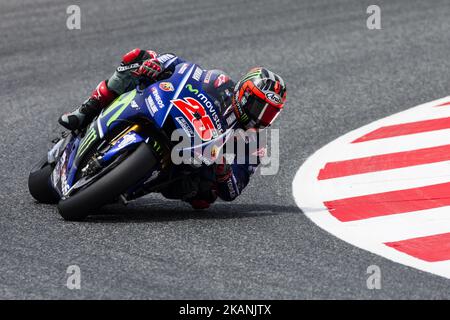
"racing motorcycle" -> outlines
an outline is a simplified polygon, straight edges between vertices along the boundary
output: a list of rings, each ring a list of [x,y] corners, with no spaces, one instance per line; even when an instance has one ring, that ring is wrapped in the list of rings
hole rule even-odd
[[[118,97],[106,108],[83,130],[62,133],[61,137],[53,141],[54,144],[45,157],[35,165],[29,176],[28,183],[30,193],[39,202],[57,204],[59,213],[66,220],[82,220],[104,205],[118,202],[127,203],[152,192],[158,192],[164,187],[181,179],[183,175],[191,175],[203,165],[212,165],[229,137],[233,129],[223,118],[219,108],[202,88],[202,83],[205,73],[199,66],[193,63],[185,63],[177,66],[174,71],[163,80],[155,83],[147,83],[143,81],[133,90],[125,93]],[[190,155],[194,161],[180,164],[172,162],[172,155],[180,152]],[[180,145],[179,141],[173,141],[172,133],[181,132],[180,138],[192,143]],[[174,166],[186,166],[187,170],[173,170]]]

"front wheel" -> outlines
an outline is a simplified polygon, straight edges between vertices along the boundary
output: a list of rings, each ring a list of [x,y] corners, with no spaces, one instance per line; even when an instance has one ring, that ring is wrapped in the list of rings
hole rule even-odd
[[[88,216],[93,210],[97,209],[106,204],[111,203],[124,192],[139,182],[145,175],[149,173],[156,164],[157,160],[150,146],[143,143],[128,157],[122,161],[119,165],[91,185],[66,199],[60,201],[58,205],[59,212],[65,220],[76,221],[82,220]]]

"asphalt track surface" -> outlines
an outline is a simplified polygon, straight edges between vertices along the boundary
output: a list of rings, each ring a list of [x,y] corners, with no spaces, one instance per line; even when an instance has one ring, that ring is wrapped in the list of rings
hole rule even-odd
[[[66,8],[72,1],[2,0],[0,4],[0,97],[2,114],[0,118],[0,202],[0,298],[58,298],[231,299],[271,299],[450,298],[450,281],[398,264],[356,248],[328,234],[306,218],[293,202],[291,183],[297,170],[306,158],[323,145],[352,129],[404,109],[448,95],[450,87],[450,1],[377,1],[381,8],[382,30],[371,31],[366,28],[366,9],[371,1],[157,1],[105,1],[79,2],[82,14],[81,30],[66,29]],[[264,65],[281,74],[288,84],[288,101],[285,112],[279,117],[281,168],[276,176],[256,176],[240,198],[232,203],[218,203],[206,212],[193,212],[188,205],[151,196],[124,207],[116,205],[102,209],[102,215],[81,223],[63,222],[54,206],[36,204],[28,194],[26,182],[31,164],[45,153],[50,141],[61,131],[56,122],[59,114],[84,100],[97,83],[111,74],[125,52],[136,47],[174,52],[207,68],[223,68],[236,78],[253,65]],[[73,263],[81,267],[81,290],[66,289],[66,268]],[[382,272],[382,290],[367,290],[367,266],[378,265]]]

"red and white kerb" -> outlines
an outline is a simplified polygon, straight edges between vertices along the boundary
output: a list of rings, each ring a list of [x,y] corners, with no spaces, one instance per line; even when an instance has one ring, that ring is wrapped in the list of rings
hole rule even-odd
[[[309,158],[300,168],[293,182],[293,193],[297,204],[309,218],[319,226],[340,238],[356,246],[385,257],[396,262],[445,277],[450,279],[450,96],[405,111],[377,121],[349,133],[326,145]]]

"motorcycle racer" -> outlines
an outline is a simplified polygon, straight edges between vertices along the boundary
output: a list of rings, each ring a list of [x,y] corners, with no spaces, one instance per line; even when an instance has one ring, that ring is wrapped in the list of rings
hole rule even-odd
[[[208,70],[202,83],[203,88],[214,101],[228,121],[237,121],[239,128],[258,130],[270,126],[283,108],[286,98],[286,87],[284,81],[280,76],[265,68],[252,68],[236,83],[224,72],[220,70]],[[174,71],[176,66],[186,61],[170,53],[158,54],[154,51],[136,48],[123,56],[121,63],[110,78],[99,83],[86,101],[72,112],[64,114],[59,118],[59,123],[70,131],[84,128],[106,107],[118,96],[135,88],[143,76],[156,82],[169,77]],[[196,209],[204,209],[209,207],[218,197],[226,201],[231,201],[239,196],[248,183],[251,176],[259,165],[259,160],[255,163],[250,163],[247,156],[243,164],[235,159],[231,164],[224,161],[215,165],[202,167],[196,177],[183,180],[160,191],[168,199],[180,199],[189,203]],[[257,155],[263,154],[265,150],[256,150]]]

